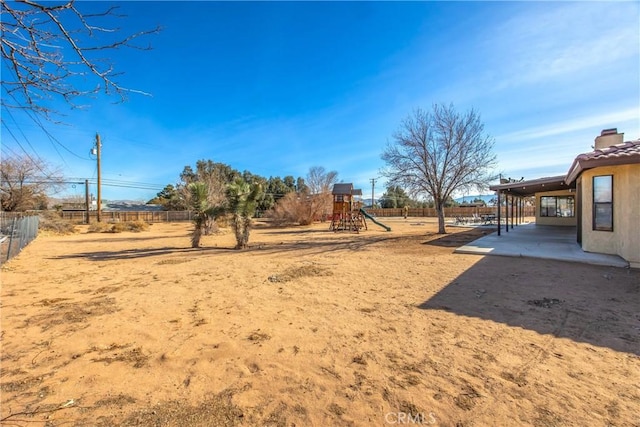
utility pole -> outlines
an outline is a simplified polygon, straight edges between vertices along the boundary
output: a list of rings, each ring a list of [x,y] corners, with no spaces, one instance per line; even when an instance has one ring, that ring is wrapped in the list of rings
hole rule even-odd
[[[89,190],[89,186],[88,179],[85,179],[85,198],[86,218],[86,224],[90,224],[90,205]]]
[[[96,144],[97,166],[97,221],[101,223],[101,147],[100,136],[96,132]]]
[[[372,208],[376,207],[375,206],[374,191],[375,186],[376,178],[371,178],[370,181],[372,185],[372,198],[371,196],[372,202]]]

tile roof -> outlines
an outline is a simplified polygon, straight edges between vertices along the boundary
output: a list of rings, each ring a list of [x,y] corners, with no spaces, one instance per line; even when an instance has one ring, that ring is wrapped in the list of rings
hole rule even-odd
[[[581,160],[586,159],[598,159],[640,155],[640,140],[624,142],[623,144],[615,145],[602,150],[597,150],[588,153],[580,154],[577,158]]]
[[[631,141],[586,153],[581,154],[576,157],[567,174],[565,181],[567,183],[573,182],[584,170],[596,167],[640,163],[640,140]]]

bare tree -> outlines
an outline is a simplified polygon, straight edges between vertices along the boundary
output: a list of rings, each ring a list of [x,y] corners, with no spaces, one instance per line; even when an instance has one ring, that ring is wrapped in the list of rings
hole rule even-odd
[[[324,167],[315,166],[311,167],[307,175],[307,181],[298,179],[297,192],[289,192],[279,199],[270,211],[268,215],[275,223],[282,224],[291,224],[308,225],[317,220],[324,221],[331,210],[332,212],[332,199],[331,190],[333,185],[337,180],[338,173],[334,171],[327,172]]]
[[[309,189],[309,194],[318,194],[327,193],[331,191],[333,185],[337,182],[338,172],[334,171],[326,171],[324,167],[320,166],[312,166],[307,175],[306,184]]]
[[[0,198],[3,211],[24,211],[32,209],[46,209],[47,193],[58,188],[62,185],[62,178],[59,171],[49,171],[46,164],[40,160],[25,156],[17,156],[13,157],[4,157],[0,165]]]
[[[137,43],[142,36],[158,32],[160,28],[124,35],[113,24],[114,19],[121,18],[117,13],[117,6],[112,6],[100,13],[81,13],[73,0],[54,3],[29,0],[12,1],[0,0],[2,16],[0,27],[2,35],[0,44],[3,66],[2,89],[2,107],[23,109],[49,116],[52,111],[47,105],[48,100],[60,97],[72,106],[76,106],[76,100],[81,97],[103,91],[108,94],[114,94],[125,100],[128,93],[145,93],[121,86],[116,79],[119,74],[108,57],[108,52],[123,47],[147,50],[150,46],[142,46]],[[79,87],[81,81],[87,81],[92,87]],[[98,82],[95,87],[89,77]]]
[[[391,183],[407,189],[414,195],[427,195],[433,199],[438,216],[438,233],[446,234],[444,212],[445,202],[454,192],[474,188],[485,188],[493,178],[491,171],[496,165],[496,157],[493,151],[493,139],[484,133],[484,126],[478,113],[474,109],[462,114],[458,113],[453,106],[435,105],[430,113],[417,109],[404,120],[393,136],[393,142],[388,144],[381,158],[388,164],[383,173]]]
[[[338,171],[326,171],[324,167],[318,166],[311,167],[307,175],[307,187],[310,195],[309,199],[310,217],[310,221],[319,219],[324,221],[329,214],[333,209],[332,205],[333,201],[331,193],[333,185],[338,181]]]

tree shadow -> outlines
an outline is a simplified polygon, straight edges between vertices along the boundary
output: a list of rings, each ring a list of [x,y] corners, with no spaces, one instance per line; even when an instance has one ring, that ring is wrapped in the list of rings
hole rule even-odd
[[[431,239],[427,241],[423,242],[423,244],[445,247],[457,248],[477,239],[484,236],[495,232],[495,229],[475,227],[477,228],[471,228],[467,230],[454,233],[449,233],[444,235],[440,235],[441,237]],[[438,233],[427,233],[426,237],[438,236]]]
[[[159,248],[131,249],[113,251],[90,251],[47,258],[50,259],[86,259],[92,261],[100,261],[123,260],[168,255],[180,253],[187,254],[190,256],[204,255],[205,253],[234,251],[234,248],[220,247],[194,248],[175,247],[163,247]]]
[[[100,261],[123,260],[140,258],[157,257],[175,254],[185,254],[190,257],[211,256],[217,254],[233,252],[240,254],[271,255],[280,253],[295,252],[303,253],[307,255],[337,251],[350,251],[361,250],[369,246],[386,241],[402,238],[399,236],[390,237],[384,236],[365,236],[354,234],[342,239],[336,239],[334,233],[330,233],[331,238],[324,240],[314,239],[309,241],[303,240],[274,243],[255,243],[244,249],[239,250],[231,246],[205,246],[197,248],[183,247],[138,248],[113,251],[89,251],[52,257],[47,259],[84,259],[92,261]],[[107,239],[108,243],[114,239]]]
[[[445,310],[460,315],[488,320],[551,335],[618,351],[640,355],[640,270],[588,265],[581,265],[577,270],[575,264],[561,261],[487,256],[460,275],[434,296],[419,305],[422,310]]]
[[[291,227],[284,227],[277,229],[274,227],[268,229],[266,228],[260,229],[261,233],[268,235],[280,235],[311,234],[319,234],[326,233],[330,232],[327,225],[327,229],[319,229],[315,228],[303,229],[291,229]]]
[[[247,249],[247,251],[253,251],[271,255],[273,254],[284,253],[295,251],[305,255],[310,255],[330,252],[343,251],[353,251],[362,250],[372,245],[400,238],[401,237],[387,237],[383,236],[367,237],[363,237],[362,235],[354,234],[344,238],[338,239],[334,238],[332,233],[332,237],[325,240],[315,239],[311,241],[299,241],[275,243],[263,244],[258,244]]]
[[[147,241],[166,239],[169,237],[161,234],[160,236],[138,236],[134,237],[130,236],[116,237],[108,237],[94,238],[89,241],[91,243],[103,243],[124,242]],[[66,241],[65,244],[79,244],[84,245],[88,241],[78,240],[76,241]],[[191,236],[186,235],[183,237],[188,238]]]

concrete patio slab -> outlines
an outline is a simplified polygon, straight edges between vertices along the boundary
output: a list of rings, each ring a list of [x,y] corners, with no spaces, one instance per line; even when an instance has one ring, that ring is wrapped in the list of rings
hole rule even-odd
[[[456,249],[456,253],[509,256],[514,257],[526,257],[567,261],[599,265],[621,267],[629,267],[628,262],[618,256],[605,254],[591,253],[583,251],[576,241],[576,227],[543,226],[533,223],[516,226],[507,233],[503,228],[500,237],[495,232]]]

